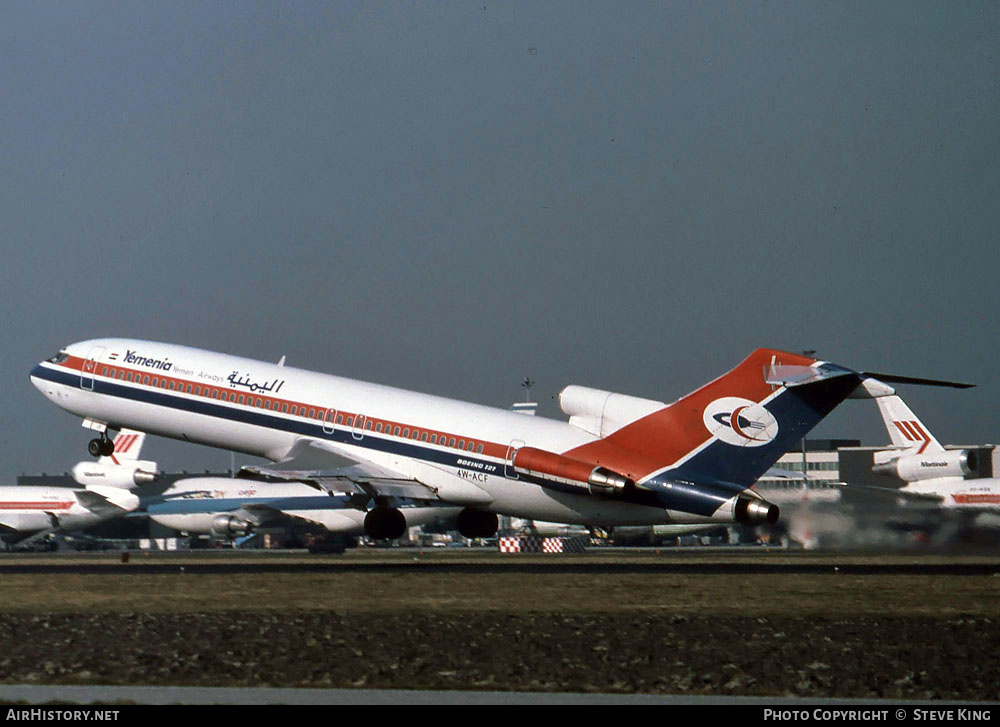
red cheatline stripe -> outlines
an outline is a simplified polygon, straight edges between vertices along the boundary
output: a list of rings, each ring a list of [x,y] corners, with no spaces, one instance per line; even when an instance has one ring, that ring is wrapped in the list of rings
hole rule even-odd
[[[0,502],[0,510],[35,509],[43,509],[47,510],[58,509],[67,509],[73,506],[74,502]]]
[[[454,438],[466,444],[482,445],[485,451],[479,452],[462,447],[461,449],[471,454],[480,454],[488,457],[501,458],[507,450],[507,445],[463,436],[459,434],[445,432],[388,420],[367,417],[367,421],[384,424],[386,428],[384,432],[372,430],[370,434],[395,437],[401,436],[390,432],[397,428],[414,430],[427,435],[441,437],[437,442],[403,436],[433,447],[446,447],[453,450],[457,447],[444,443]],[[134,381],[117,381],[119,385],[129,388],[133,386],[150,387],[151,383],[140,383],[139,377],[151,378],[174,382],[177,388],[169,391],[188,395],[192,393],[183,391],[182,386],[196,386],[204,391],[198,398],[226,405],[235,403],[226,396],[240,393],[220,387],[122,366],[116,364],[105,378],[115,379],[114,371],[128,372],[136,377]],[[282,405],[297,407],[299,411],[291,416],[320,420],[325,407],[296,400],[283,399],[276,397],[256,397],[257,401],[266,400],[272,404],[270,410],[280,417],[288,413],[284,411],[278,413],[278,407]],[[86,369],[87,363],[94,363],[71,355],[67,360],[55,366],[72,370]],[[336,411],[337,416],[343,416],[345,422],[353,419],[359,414],[346,411]],[[254,396],[243,394],[248,400],[246,404],[241,403],[236,405],[254,407]],[[316,411],[316,416],[306,416],[306,408]],[[221,396],[210,396],[210,392],[221,394]],[[111,459],[118,465],[118,461],[112,454]]]
[[[908,431],[904,426],[902,422],[898,421],[893,422],[896,426],[901,432],[905,438],[909,440],[913,438]]]
[[[962,504],[1000,504],[1000,494],[967,494],[963,495],[953,495],[954,502]]]

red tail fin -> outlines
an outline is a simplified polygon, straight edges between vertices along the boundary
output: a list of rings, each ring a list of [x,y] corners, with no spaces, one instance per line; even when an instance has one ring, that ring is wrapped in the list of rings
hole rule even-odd
[[[572,450],[567,455],[605,466],[638,480],[654,472],[679,463],[713,440],[724,440],[736,449],[764,448],[775,440],[783,424],[761,405],[781,387],[765,382],[772,365],[810,366],[818,362],[809,357],[771,349],[758,349],[731,371],[671,404],[623,427],[603,439]]]

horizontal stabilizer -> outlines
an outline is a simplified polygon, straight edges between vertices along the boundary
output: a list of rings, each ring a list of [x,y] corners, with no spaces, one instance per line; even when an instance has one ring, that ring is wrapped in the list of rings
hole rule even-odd
[[[774,385],[782,385],[788,387],[800,386],[846,375],[855,375],[854,372],[846,369],[827,367],[822,368],[804,365],[789,365],[777,364],[771,366],[765,378],[766,383]]]
[[[959,388],[963,389],[976,387],[975,384],[920,378],[909,377],[896,375],[870,372],[865,372],[861,375],[875,378],[883,382],[891,383],[920,385]]]

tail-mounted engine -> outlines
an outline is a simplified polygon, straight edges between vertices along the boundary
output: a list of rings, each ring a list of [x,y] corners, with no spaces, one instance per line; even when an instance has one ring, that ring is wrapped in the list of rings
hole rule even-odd
[[[978,467],[977,452],[966,450],[954,450],[946,452],[923,455],[904,455],[886,463],[874,465],[872,469],[874,473],[895,477],[908,482],[944,477],[965,477],[975,472]]]
[[[577,385],[571,385],[564,388],[559,395],[559,406],[570,417],[569,424],[600,437],[605,437],[624,426],[665,407],[666,403]]]
[[[734,519],[738,522],[749,525],[761,525],[767,523],[776,523],[780,515],[779,507],[762,499],[749,497],[744,495],[737,498],[734,510]]]
[[[95,462],[82,461],[73,467],[71,473],[74,480],[84,486],[101,485],[126,489],[131,489],[138,486],[151,483],[157,480],[157,463],[152,461],[133,461],[118,465]]]
[[[515,453],[512,463],[515,472],[589,492],[592,494],[610,497],[619,497],[633,491],[636,486],[634,480],[607,468],[531,447],[522,447]]]

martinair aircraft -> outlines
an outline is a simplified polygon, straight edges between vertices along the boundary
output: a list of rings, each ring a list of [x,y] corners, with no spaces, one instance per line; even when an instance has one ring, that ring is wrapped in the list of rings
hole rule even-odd
[[[156,474],[156,463],[138,461],[145,434],[124,429],[114,440],[112,454],[95,462],[80,462],[73,469],[73,479],[86,488],[78,489],[55,486],[0,486],[0,538],[12,542],[26,542],[42,538],[50,534],[60,534],[80,530],[133,511],[141,504],[138,497],[119,488],[131,488],[137,484],[154,481]]]
[[[892,494],[914,503],[923,502],[943,509],[975,513],[985,511],[1000,512],[1000,479],[994,477],[965,479],[980,468],[975,450],[945,449],[899,396],[892,396],[878,400],[879,409],[893,445],[891,449],[876,453],[873,469],[875,473],[904,480],[903,488],[887,490]]]
[[[104,486],[92,486],[82,489],[53,486],[15,486],[0,486],[0,539],[14,542],[32,536],[40,538],[49,534],[71,532],[89,527],[105,520],[121,516],[136,509],[139,504],[139,498],[131,492],[119,488]]]
[[[123,428],[113,442],[114,447],[112,452],[105,456],[100,456],[97,461],[81,461],[74,466],[71,472],[73,479],[78,483],[85,486],[100,485],[130,489],[157,481],[157,462],[139,459],[146,435],[142,432]]]
[[[462,508],[457,529],[467,537],[487,537],[497,531],[497,515],[606,527],[666,523],[742,522],[751,524],[777,521],[779,511],[749,487],[845,398],[882,396],[895,393],[884,381],[953,385],[947,383],[863,373],[798,354],[759,348],[733,370],[672,404],[579,386],[563,388],[559,401],[568,423],[284,366],[284,357],[276,364],[176,345],[131,339],[103,338],[73,344],[33,368],[30,381],[54,404],[84,419],[84,426],[101,433],[88,447],[94,456],[108,449],[107,430],[125,427],[268,458],[275,466],[244,468],[243,474],[309,482],[327,490],[366,493],[376,505],[365,515],[365,531],[374,538],[398,538],[407,527],[405,513],[389,504],[388,498],[401,497]]]

